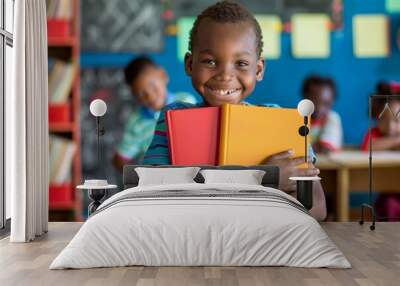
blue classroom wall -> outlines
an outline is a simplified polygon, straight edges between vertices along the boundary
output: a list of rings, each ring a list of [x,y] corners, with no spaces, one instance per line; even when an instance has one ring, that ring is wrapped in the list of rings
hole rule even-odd
[[[400,14],[389,14],[391,30],[391,54],[389,58],[369,59],[358,59],[353,56],[352,27],[352,17],[357,14],[386,13],[385,6],[385,0],[344,0],[344,26],[343,30],[331,32],[331,56],[327,59],[321,59],[301,60],[291,57],[291,45],[290,34],[282,33],[282,51],[281,58],[267,61],[267,67],[264,80],[258,83],[254,93],[247,100],[252,103],[273,102],[285,107],[295,107],[300,99],[301,82],[309,73],[319,73],[333,78],[336,82],[338,90],[338,99],[334,107],[342,117],[344,132],[344,139],[346,144],[359,144],[367,128],[367,96],[373,92],[378,80],[395,80],[400,81],[400,53],[396,45],[396,33],[400,26]],[[162,52],[149,54],[155,61],[166,69],[170,76],[169,89],[173,91],[188,91],[195,94],[189,78],[185,75],[183,65],[177,58],[176,37],[166,35],[164,47]],[[112,54],[108,53],[90,53],[82,52],[81,57],[81,68],[112,67],[124,67],[135,54],[127,53]]]

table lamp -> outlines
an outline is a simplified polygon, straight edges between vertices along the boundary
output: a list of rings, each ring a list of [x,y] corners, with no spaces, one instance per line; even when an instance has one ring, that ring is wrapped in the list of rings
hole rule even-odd
[[[89,215],[96,211],[97,207],[101,204],[101,200],[105,197],[107,189],[112,189],[117,187],[116,185],[112,185],[108,184],[107,180],[91,179],[93,180],[85,180],[84,184],[76,187],[79,189],[88,190],[89,198],[93,201],[89,204],[88,209]],[[91,102],[89,109],[91,114],[96,117],[96,125],[97,147],[97,154],[98,166],[102,166],[100,161],[101,157],[100,146],[100,136],[103,136],[105,133],[104,127],[101,127],[100,122],[100,118],[106,113],[107,109],[107,105],[102,99],[96,99]]]
[[[291,177],[288,179],[296,181],[297,187],[297,198],[308,210],[312,208],[313,202],[313,182],[322,179],[316,176],[317,177]],[[305,138],[305,152],[304,159],[305,163],[308,163],[308,146],[307,137],[309,133],[309,129],[308,126],[309,122],[308,117],[311,116],[314,111],[314,105],[312,101],[307,99],[304,99],[299,102],[297,109],[299,114],[304,117],[304,125],[300,127],[298,131],[300,135]]]
[[[305,138],[305,161],[307,164],[308,160],[308,154],[307,137],[308,133],[309,135],[308,121],[308,117],[311,116],[314,111],[314,105],[312,101],[307,99],[306,99],[299,101],[297,109],[299,114],[304,117],[304,125],[299,128],[299,134]]]
[[[105,132],[104,127],[100,127],[100,118],[105,114],[107,110],[107,106],[105,102],[100,99],[96,99],[91,102],[90,107],[90,111],[93,116],[95,116],[96,120],[96,125],[97,145],[97,154],[98,164],[100,164],[100,136],[103,136]]]
[[[369,143],[369,173],[368,178],[369,182],[368,195],[368,203],[363,203],[361,206],[361,218],[359,222],[360,226],[364,224],[364,211],[369,210],[372,218],[372,222],[370,226],[370,230],[375,230],[376,219],[394,219],[398,220],[399,218],[378,218],[376,214],[374,206],[372,200],[373,184],[373,160],[372,139],[373,117],[372,111],[373,105],[373,99],[386,100],[384,107],[378,117],[379,120],[384,112],[390,111],[391,115],[397,120],[399,120],[400,114],[400,110],[395,113],[389,106],[389,98],[400,98],[400,94],[393,94],[391,95],[370,95],[368,103],[369,115],[368,123]],[[395,93],[400,93],[400,84],[392,83],[391,86],[391,90]]]

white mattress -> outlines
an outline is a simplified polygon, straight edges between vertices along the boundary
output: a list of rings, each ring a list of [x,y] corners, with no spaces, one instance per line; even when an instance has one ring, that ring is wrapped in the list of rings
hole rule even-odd
[[[293,198],[278,190],[261,186],[218,184],[181,184],[175,185],[135,187],[116,194],[101,205],[98,213],[89,218],[72,240],[51,264],[49,269],[105,267],[136,265],[155,266],[278,266],[350,268],[350,264],[341,252],[326,234],[317,221],[308,214],[292,204],[273,199],[237,197],[192,197],[188,196],[165,198],[148,198],[120,200],[130,195],[148,191],[187,190],[200,192],[221,191],[259,190],[297,204],[301,204]]]

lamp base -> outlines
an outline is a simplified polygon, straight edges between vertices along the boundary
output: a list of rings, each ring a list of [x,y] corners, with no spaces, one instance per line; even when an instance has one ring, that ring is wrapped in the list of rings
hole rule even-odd
[[[77,186],[77,189],[87,190],[88,192],[88,196],[90,200],[90,203],[88,207],[88,212],[89,216],[97,210],[97,209],[105,198],[109,189],[114,189],[118,187],[115,185],[111,185],[107,183],[107,180],[85,180],[85,184]]]
[[[359,222],[360,225],[363,225],[364,223],[364,209],[369,209],[371,213],[372,219],[372,224],[370,226],[370,230],[375,230],[376,216],[374,207],[369,204],[365,204],[365,203],[361,205],[361,218]]]
[[[89,204],[88,209],[88,214],[90,215],[96,211],[97,209],[101,204],[101,200],[105,197],[107,190],[108,189],[89,189],[88,192],[89,198],[90,198],[92,202]]]
[[[297,189],[297,200],[302,203],[304,207],[308,210],[312,209],[313,203],[313,182],[321,180],[321,178],[316,176],[317,177],[291,177],[288,179],[296,181]]]
[[[309,210],[312,208],[313,204],[313,181],[309,180],[298,180],[296,181],[297,187],[297,200],[301,202],[306,209]]]

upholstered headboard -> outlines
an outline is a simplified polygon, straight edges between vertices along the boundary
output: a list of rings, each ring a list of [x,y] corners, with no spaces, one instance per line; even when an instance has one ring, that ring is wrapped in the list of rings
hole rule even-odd
[[[242,170],[250,169],[263,170],[267,173],[263,176],[262,185],[267,187],[278,188],[279,182],[279,167],[275,166],[268,165],[246,166],[233,165],[221,166],[204,166],[198,165],[202,169],[222,169],[237,170],[244,169]],[[183,166],[178,166],[164,165],[160,166],[140,165],[125,165],[123,169],[123,181],[124,189],[134,187],[138,185],[139,178],[135,170],[136,167],[142,167],[167,168],[185,167]],[[204,179],[200,173],[195,177],[195,181],[199,183],[203,183]]]

